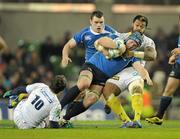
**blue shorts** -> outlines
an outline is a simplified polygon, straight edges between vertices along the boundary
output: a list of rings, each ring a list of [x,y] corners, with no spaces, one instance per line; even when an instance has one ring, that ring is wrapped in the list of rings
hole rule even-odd
[[[175,63],[172,68],[171,73],[170,71],[169,77],[174,77],[172,78],[180,79],[180,64],[179,63]]]

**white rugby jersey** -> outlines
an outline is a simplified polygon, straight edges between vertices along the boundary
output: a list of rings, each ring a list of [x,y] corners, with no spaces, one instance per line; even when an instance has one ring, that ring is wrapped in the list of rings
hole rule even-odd
[[[56,95],[52,92],[48,86],[43,83],[34,83],[36,84],[28,85],[26,88],[27,93],[28,91],[29,96],[25,102],[23,103],[22,112],[22,116],[23,118],[26,122],[34,127],[37,127],[43,120],[49,116],[49,120],[54,121],[59,121],[60,116],[61,106],[59,101]]]

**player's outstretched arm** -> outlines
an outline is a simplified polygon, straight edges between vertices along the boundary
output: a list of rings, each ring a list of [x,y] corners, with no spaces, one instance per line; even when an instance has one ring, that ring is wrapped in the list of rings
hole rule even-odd
[[[132,64],[132,65],[134,68],[140,75],[147,83],[149,85],[153,85],[153,83],[151,79],[147,70],[141,65],[139,61],[137,61]]]
[[[127,57],[134,57],[142,59],[148,61],[154,61],[156,59],[157,55],[157,54],[156,50],[152,47],[147,47],[143,49],[145,50],[143,51],[127,51],[126,54]]]
[[[62,51],[62,58],[61,65],[62,67],[66,67],[70,61],[71,63],[72,61],[70,57],[69,58],[70,49],[74,48],[76,46],[76,42],[73,38],[69,40],[65,45]]]

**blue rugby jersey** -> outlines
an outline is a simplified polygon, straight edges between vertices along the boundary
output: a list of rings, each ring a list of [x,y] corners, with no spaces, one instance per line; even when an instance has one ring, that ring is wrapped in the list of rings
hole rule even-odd
[[[96,52],[88,61],[87,63],[90,63],[94,65],[100,70],[108,76],[111,77],[117,73],[121,71],[128,66],[133,63],[137,61],[140,61],[140,59],[132,57],[133,58],[124,58],[120,57],[109,60],[105,58],[105,56],[100,52]]]
[[[101,33],[97,33],[92,30],[91,26],[87,27],[83,29],[79,32],[74,35],[73,37],[77,44],[77,46],[83,45],[83,48],[84,46],[86,50],[85,51],[85,61],[90,60],[88,59],[92,57],[91,56],[97,52],[97,51],[94,46],[94,42],[98,39],[102,37],[106,36],[112,33],[117,33],[116,30],[115,30],[109,26],[107,25],[105,25],[104,31]]]

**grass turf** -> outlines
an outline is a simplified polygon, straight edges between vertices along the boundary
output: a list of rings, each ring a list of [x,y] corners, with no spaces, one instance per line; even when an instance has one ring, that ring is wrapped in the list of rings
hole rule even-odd
[[[154,125],[149,124],[143,121],[142,120],[143,128],[141,129],[123,129],[119,128],[121,122],[117,121],[74,121],[73,123],[75,128],[69,129],[38,129],[20,130],[16,128],[15,127],[12,121],[7,121],[3,120],[5,121],[0,121],[0,139],[162,139],[176,139],[180,138],[180,121],[164,121],[163,125],[162,126]]]

